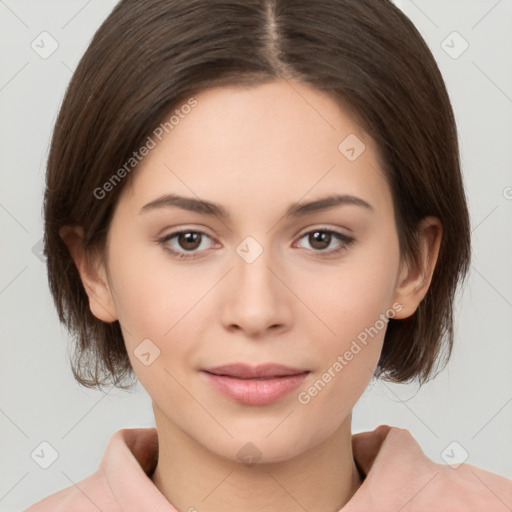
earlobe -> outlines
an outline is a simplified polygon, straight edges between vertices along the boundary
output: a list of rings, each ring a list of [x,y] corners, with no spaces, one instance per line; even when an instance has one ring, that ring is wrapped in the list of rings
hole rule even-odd
[[[400,313],[396,314],[395,319],[406,318],[414,313],[427,293],[430,286],[437,261],[442,237],[442,225],[440,221],[437,217],[430,216],[423,218],[418,227],[419,242],[421,250],[418,260],[418,266],[411,263],[404,263],[401,268],[397,282],[394,300],[405,306]]]
[[[89,299],[89,306],[94,316],[103,321],[109,323],[116,321],[118,319],[114,301],[108,281],[105,265],[97,251],[93,254],[84,250],[82,242],[84,237],[83,228],[79,226],[64,226],[59,230],[59,234],[66,245],[77,268],[82,282]]]

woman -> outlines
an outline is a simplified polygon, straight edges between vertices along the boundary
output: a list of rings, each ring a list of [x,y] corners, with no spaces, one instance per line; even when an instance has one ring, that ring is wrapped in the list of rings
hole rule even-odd
[[[45,246],[51,290],[61,319],[78,341],[73,375],[86,387],[123,386],[126,377],[137,377],[152,398],[156,429],[123,429],[113,435],[97,473],[27,509],[31,512],[50,510],[155,511],[280,510],[337,511],[500,510],[512,501],[512,481],[470,465],[441,466],[427,459],[408,431],[384,425],[374,431],[351,435],[351,411],[373,374],[394,382],[427,381],[453,343],[453,297],[470,264],[470,232],[452,108],[440,72],[427,46],[410,21],[388,1],[363,0],[279,1],[121,1],[98,31],[75,72],[57,120],[48,163],[45,203]]]

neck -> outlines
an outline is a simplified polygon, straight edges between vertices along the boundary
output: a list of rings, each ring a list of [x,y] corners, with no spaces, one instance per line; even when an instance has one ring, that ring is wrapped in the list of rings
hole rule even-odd
[[[159,442],[158,462],[152,477],[154,484],[178,511],[220,512],[228,510],[242,510],[246,512],[273,512],[278,511],[339,512],[357,490],[362,482],[353,458],[350,427],[351,419],[350,415],[330,437],[318,445],[291,459],[275,463],[256,464],[251,466],[224,457],[209,450],[190,437],[175,425],[155,415]]]

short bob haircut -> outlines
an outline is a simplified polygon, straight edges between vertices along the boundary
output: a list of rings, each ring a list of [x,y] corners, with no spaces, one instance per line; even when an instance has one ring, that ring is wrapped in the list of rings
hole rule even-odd
[[[174,109],[201,91],[223,85],[249,87],[281,79],[303,83],[329,95],[356,120],[360,127],[376,142],[380,162],[392,194],[401,258],[413,265],[419,263],[418,225],[422,218],[431,215],[439,217],[444,229],[438,260],[428,292],[413,315],[402,320],[390,319],[375,376],[393,382],[419,381],[423,385],[449,360],[454,338],[453,305],[457,287],[466,277],[470,262],[470,224],[460,167],[456,124],[446,87],[433,55],[412,22],[389,0],[121,0],[97,31],[75,71],[64,98],[54,129],[48,160],[44,201],[44,242],[49,284],[59,316],[75,339],[72,368],[75,379],[88,388],[112,384],[125,390],[124,379],[134,376],[118,320],[107,324],[92,315],[80,276],[59,231],[62,226],[82,226],[84,232],[83,249],[105,255],[105,243],[113,211],[122,189],[128,184],[137,167],[106,194],[97,192],[133,155],[161,123],[168,119]]]

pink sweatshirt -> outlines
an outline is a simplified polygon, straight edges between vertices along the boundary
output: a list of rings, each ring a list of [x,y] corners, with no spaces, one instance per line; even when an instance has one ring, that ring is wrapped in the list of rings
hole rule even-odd
[[[512,510],[512,481],[465,463],[454,469],[447,465],[437,464],[425,456],[418,444],[407,430],[382,425],[373,431],[352,435],[354,458],[365,476],[363,483],[351,499],[339,512],[472,512],[504,512]],[[120,429],[111,437],[98,470],[87,478],[42,500],[28,508],[25,512],[128,512],[177,512],[167,499],[162,495],[149,477],[156,465],[158,453],[158,440],[156,428]]]

